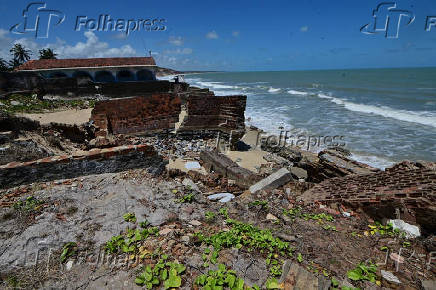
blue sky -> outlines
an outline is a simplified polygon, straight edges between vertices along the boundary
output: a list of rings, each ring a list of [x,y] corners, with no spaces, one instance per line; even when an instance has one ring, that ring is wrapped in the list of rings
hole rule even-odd
[[[22,12],[31,1],[20,1],[1,0],[0,9],[2,16],[0,20],[0,57],[9,58],[9,49],[14,42],[20,42],[33,51],[35,59],[37,50],[50,45],[61,58],[84,57],[136,56],[148,55],[148,49],[152,51],[159,65],[182,70],[225,70],[234,71],[319,69],[381,67],[436,66],[436,25],[429,31],[425,30],[427,16],[436,16],[436,4],[434,0],[396,1],[396,8],[412,12],[416,18],[409,26],[402,18],[398,38],[386,38],[384,33],[366,34],[359,32],[362,26],[372,21],[372,12],[382,1],[355,0],[327,1],[244,1],[188,1],[45,1],[47,8],[64,12],[65,19],[59,26],[50,25],[48,38],[36,39],[34,33],[14,34],[9,31],[12,26],[23,21]],[[125,33],[114,31],[92,31],[81,26],[80,32],[74,30],[78,16],[85,16],[89,19],[98,19],[100,14],[107,14],[113,19],[137,20],[151,18],[165,19],[166,31],[133,31],[126,37]]]

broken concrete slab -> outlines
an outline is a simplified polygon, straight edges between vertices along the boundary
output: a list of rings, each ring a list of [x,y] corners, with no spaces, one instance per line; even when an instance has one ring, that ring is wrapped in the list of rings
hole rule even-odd
[[[285,184],[291,180],[292,180],[292,176],[290,172],[290,171],[285,168],[282,168],[265,178],[261,180],[255,184],[250,187],[249,189],[251,193],[254,193],[261,190],[270,190],[275,189]]]
[[[193,190],[199,192],[201,192],[197,185],[190,179],[189,178],[185,178],[182,182],[183,185],[187,187],[189,187]]]
[[[203,166],[208,172],[214,171],[221,175],[230,179],[234,180],[237,185],[243,188],[247,188],[254,183],[260,179],[256,174],[249,170],[241,167],[235,162],[225,155],[215,151],[202,151],[200,154],[200,158],[203,162]]]
[[[308,176],[307,171],[301,168],[297,167],[292,167],[291,166],[290,171],[295,178],[300,179],[307,179]]]

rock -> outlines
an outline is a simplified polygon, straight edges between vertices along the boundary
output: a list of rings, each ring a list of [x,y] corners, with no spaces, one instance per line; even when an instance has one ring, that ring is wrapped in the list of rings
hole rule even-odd
[[[278,220],[278,218],[272,214],[270,213],[268,213],[266,217],[267,220],[273,221]]]
[[[181,241],[186,244],[189,244],[190,241],[190,237],[186,235],[185,235],[181,237]]]
[[[432,290],[436,289],[436,280],[426,280],[421,282],[422,286],[425,290]]]
[[[292,167],[291,166],[290,171],[293,176],[294,177],[300,180],[301,179],[306,180],[308,176],[307,171],[301,168],[297,167]]]
[[[291,180],[292,178],[291,174],[286,168],[282,168],[267,177],[261,180],[255,184],[250,187],[249,189],[251,193],[254,193],[261,190],[274,189],[275,189],[285,184]]]
[[[199,226],[203,224],[199,221],[197,220],[193,220],[188,223],[194,226]]]
[[[400,219],[397,219],[393,220],[389,220],[389,223],[392,223],[393,227],[393,229],[398,229],[406,233],[406,237],[409,238],[415,238],[420,236],[420,231],[419,227],[409,224]]]
[[[178,216],[173,213],[163,208],[158,208],[157,210],[150,215],[147,219],[153,227],[154,226],[159,226],[165,223],[169,220],[176,218]]]
[[[67,271],[71,270],[71,269],[73,265],[73,261],[69,260],[66,264],[66,269]]]
[[[295,236],[289,235],[282,233],[281,233],[277,235],[280,239],[290,242],[294,242],[298,240],[297,239]]]
[[[388,271],[381,270],[381,274],[383,278],[389,282],[399,284],[401,284],[401,281],[392,273]]]
[[[17,101],[12,101],[9,103],[13,106],[17,106],[22,104],[21,103]]]
[[[183,185],[187,187],[189,186],[192,190],[199,192],[201,192],[198,187],[191,179],[187,178],[185,178],[182,182]]]
[[[172,232],[174,230],[169,228],[165,228],[159,231],[159,235],[166,235]]]
[[[217,194],[209,195],[207,198],[210,200],[214,201],[218,200],[218,201],[223,203],[228,202],[235,198],[235,196],[233,194],[229,193],[219,193]]]
[[[312,290],[325,290],[329,289],[331,283],[330,280],[327,280],[320,276],[319,278],[314,275],[308,271],[303,267],[296,263],[292,263],[290,260],[286,260],[283,266],[283,270],[282,275],[278,282],[280,283],[284,283],[284,289],[291,290],[303,289]]]

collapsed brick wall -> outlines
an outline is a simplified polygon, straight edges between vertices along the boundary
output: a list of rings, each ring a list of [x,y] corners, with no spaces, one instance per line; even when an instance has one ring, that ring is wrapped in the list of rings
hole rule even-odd
[[[389,218],[395,218],[393,210],[396,207],[404,207],[412,211],[415,219],[428,228],[436,229],[436,163],[430,163],[424,164],[418,163],[413,167],[410,162],[403,162],[387,170],[369,174],[353,175],[342,177],[328,179],[306,191],[300,198],[301,201],[308,202],[318,201],[326,203],[344,202],[351,205],[361,206],[365,207],[369,206],[380,211],[384,208],[390,207]]]
[[[163,93],[157,93],[145,96],[110,100],[97,102],[91,114],[91,119],[100,130],[95,134],[99,136],[105,136],[109,134],[153,133],[159,131],[174,129],[174,125],[178,120],[181,108],[181,101],[177,94]]]
[[[0,188],[9,188],[23,184],[27,184],[35,182],[48,181],[59,179],[64,179],[93,174],[97,174],[122,171],[135,168],[148,168],[156,173],[160,173],[164,168],[162,157],[157,154],[153,147],[146,145],[131,145],[102,149],[96,149],[83,153],[71,156],[54,156],[28,162],[13,162],[0,167]]]
[[[246,105],[246,96],[241,95],[233,96],[216,96],[212,93],[205,92],[201,93],[191,93],[186,100],[186,106],[187,116],[181,125],[180,130],[219,130],[227,132],[234,130],[244,130],[245,126],[245,118],[244,114]]]

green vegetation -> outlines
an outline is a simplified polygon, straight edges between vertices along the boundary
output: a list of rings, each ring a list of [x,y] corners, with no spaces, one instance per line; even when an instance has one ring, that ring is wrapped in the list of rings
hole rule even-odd
[[[15,94],[7,97],[7,98],[0,101],[2,110],[12,114],[17,113],[40,113],[48,111],[52,111],[58,109],[83,109],[87,108],[94,107],[96,100],[42,100],[37,98],[30,95],[23,95]],[[18,101],[18,104],[14,103]]]
[[[210,270],[207,274],[203,274],[197,277],[194,284],[201,286],[203,290],[222,289],[242,290],[245,289],[261,289],[257,285],[253,285],[253,287],[246,286],[244,280],[238,277],[237,276],[235,271],[230,269],[226,269],[226,267],[223,263],[218,265],[218,270],[214,271]]]
[[[167,262],[169,256],[165,255],[161,255],[157,263],[152,268],[149,264],[144,268],[141,274],[136,277],[135,282],[137,285],[144,286],[148,289],[152,289],[154,287],[159,287],[163,283],[164,289],[175,288],[180,287],[182,282],[180,275],[187,269],[184,265],[174,262]]]
[[[134,229],[127,229],[126,233],[112,237],[106,244],[105,247],[106,251],[110,253],[116,253],[120,252],[127,253],[135,253],[139,246],[139,242],[143,241],[151,235],[158,235],[158,228],[154,227],[143,229],[142,230],[138,229],[132,230]]]
[[[32,211],[36,211],[40,209],[40,205],[44,203],[32,196],[30,196],[25,199],[17,202],[13,204],[13,207],[15,210],[28,212]]]
[[[375,222],[375,225],[369,225],[367,226],[371,229],[370,230],[369,234],[373,235],[378,234],[383,236],[387,235],[388,236],[397,236],[401,234],[401,231],[398,229],[393,229],[393,225],[390,223],[389,223],[385,226],[384,226],[379,222]]]
[[[347,272],[347,277],[350,279],[354,281],[358,281],[365,280],[375,283],[377,278],[376,274],[377,270],[377,266],[376,265],[369,262],[367,265],[362,262],[358,264],[356,268]]]
[[[220,215],[227,219],[229,218],[228,209],[226,208],[220,208],[219,213]]]
[[[60,258],[60,260],[62,263],[64,262],[70,257],[76,254],[77,252],[77,244],[74,242],[69,242],[64,245],[62,251]]]
[[[250,203],[249,202],[249,207],[254,207],[259,206],[264,210],[268,209],[268,202],[265,200],[257,200],[255,201],[254,201]]]
[[[205,214],[206,221],[210,223],[215,219],[216,215],[216,214],[210,211],[207,211]]]
[[[301,218],[305,220],[315,220],[321,223],[325,222],[323,221],[333,222],[334,220],[333,216],[324,213],[316,214],[307,213],[303,213],[301,207],[297,207],[287,210],[283,210],[283,214],[289,217],[294,220],[296,219],[294,218]]]
[[[192,193],[186,194],[185,194],[179,199],[178,200],[179,203],[191,203],[195,200],[194,193],[190,192]]]
[[[136,217],[134,213],[127,213],[123,215],[123,219],[127,222],[136,223]]]

